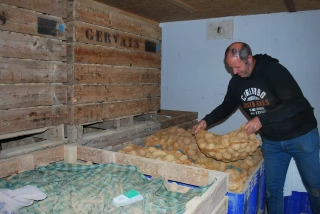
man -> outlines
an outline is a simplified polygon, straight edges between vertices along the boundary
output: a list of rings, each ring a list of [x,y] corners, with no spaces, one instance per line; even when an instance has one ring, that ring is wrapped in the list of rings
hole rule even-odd
[[[225,56],[225,60],[227,64],[232,70],[234,74],[229,83],[226,95],[222,104],[215,108],[211,113],[207,115],[197,124],[193,127],[192,132],[197,133],[200,129],[204,129],[226,118],[240,105],[246,113],[251,119],[245,124],[244,128],[248,134],[254,133],[260,131],[263,141],[262,148],[265,164],[268,214],[280,214],[284,213],[284,206],[283,191],[286,174],[292,156],[295,161],[304,185],[308,192],[312,209],[314,214],[320,214],[320,174],[319,151],[319,135],[313,109],[303,94],[297,83],[287,69],[280,64],[278,60],[264,54],[252,56],[251,48],[245,43],[237,42],[232,44],[226,49]]]

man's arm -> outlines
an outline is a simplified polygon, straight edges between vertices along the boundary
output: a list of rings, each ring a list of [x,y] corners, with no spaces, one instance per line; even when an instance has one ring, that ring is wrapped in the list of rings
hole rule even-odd
[[[232,89],[229,84],[228,90],[226,95],[222,104],[215,108],[212,112],[208,114],[197,124],[193,127],[192,131],[193,133],[197,133],[200,129],[206,129],[208,125],[209,126],[226,118],[237,108],[239,104],[237,100],[232,96]]]

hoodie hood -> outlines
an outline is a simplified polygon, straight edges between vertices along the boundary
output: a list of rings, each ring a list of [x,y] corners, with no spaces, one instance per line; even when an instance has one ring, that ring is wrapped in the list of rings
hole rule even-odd
[[[274,61],[276,62],[279,62],[279,60],[270,56],[266,54],[258,54],[253,56],[257,61],[258,62],[262,62],[260,63]]]
[[[256,60],[256,62],[254,70],[252,74],[254,75],[255,74],[257,70],[261,70],[262,67],[265,67],[265,65],[270,63],[271,62],[277,62],[278,64],[279,60],[270,56],[266,54],[258,54],[253,56]]]

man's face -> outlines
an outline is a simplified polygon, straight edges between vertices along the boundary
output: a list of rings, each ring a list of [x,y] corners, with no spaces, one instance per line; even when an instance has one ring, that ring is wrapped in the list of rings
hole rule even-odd
[[[226,60],[227,63],[230,68],[232,69],[233,73],[234,74],[239,76],[243,78],[246,78],[250,76],[249,65],[249,63],[247,63],[244,61],[243,61],[238,57],[233,57],[230,55],[229,55]]]

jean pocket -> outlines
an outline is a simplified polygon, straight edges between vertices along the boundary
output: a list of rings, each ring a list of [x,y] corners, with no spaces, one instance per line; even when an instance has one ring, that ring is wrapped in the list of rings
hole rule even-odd
[[[316,150],[319,150],[319,136],[318,131],[312,130],[314,131],[312,131],[308,133],[303,136],[301,136],[297,143],[297,149],[302,152],[306,152],[311,153]]]

